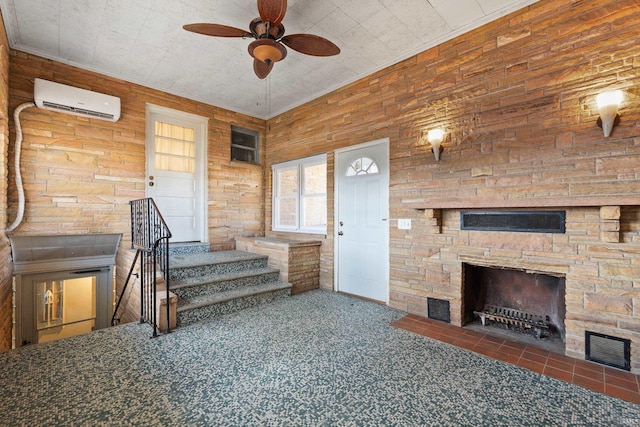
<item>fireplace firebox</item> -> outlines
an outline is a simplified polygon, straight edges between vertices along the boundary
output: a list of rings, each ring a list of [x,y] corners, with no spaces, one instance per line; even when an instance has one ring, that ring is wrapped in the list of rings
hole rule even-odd
[[[566,313],[565,298],[565,278],[542,273],[496,267],[485,267],[468,264],[463,264],[463,325],[482,323],[485,328],[496,327],[514,334],[529,334],[538,339],[550,339],[565,342],[565,329],[564,322]]]

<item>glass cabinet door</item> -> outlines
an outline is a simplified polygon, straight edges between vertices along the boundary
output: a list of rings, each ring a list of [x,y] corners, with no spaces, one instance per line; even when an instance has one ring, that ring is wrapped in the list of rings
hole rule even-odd
[[[49,282],[40,282],[36,283],[37,313],[37,328],[41,329],[62,324],[63,294],[63,281],[51,281]]]

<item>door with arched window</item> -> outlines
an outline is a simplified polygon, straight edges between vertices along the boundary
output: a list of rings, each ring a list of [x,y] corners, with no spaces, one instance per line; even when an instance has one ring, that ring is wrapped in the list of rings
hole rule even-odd
[[[335,224],[336,238],[336,287],[338,291],[386,303],[389,299],[389,238],[388,219],[389,170],[388,139],[387,139],[337,151],[335,168],[336,178],[336,198],[337,202]]]

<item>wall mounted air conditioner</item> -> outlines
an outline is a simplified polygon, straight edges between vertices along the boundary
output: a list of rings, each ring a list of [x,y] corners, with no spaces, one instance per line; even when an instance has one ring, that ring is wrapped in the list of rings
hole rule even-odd
[[[85,117],[96,118],[116,122],[120,116],[120,98],[49,81],[37,78],[36,77],[34,85],[34,95],[35,103],[38,107]]]

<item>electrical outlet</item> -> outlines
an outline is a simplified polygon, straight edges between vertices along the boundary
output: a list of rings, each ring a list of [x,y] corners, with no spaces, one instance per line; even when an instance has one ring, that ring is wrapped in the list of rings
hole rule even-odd
[[[398,219],[398,229],[410,230],[411,228],[411,219]]]

